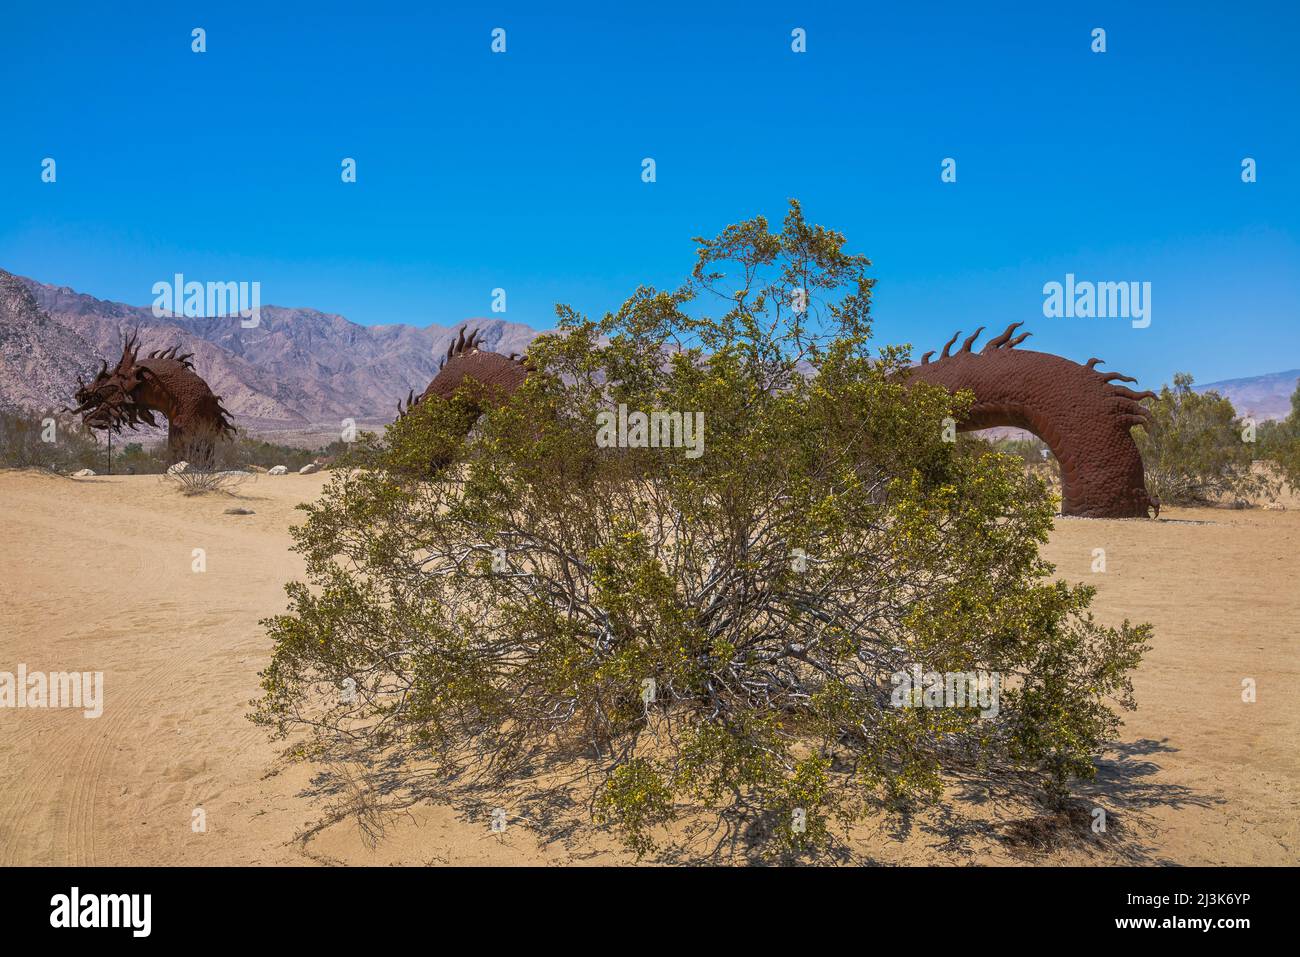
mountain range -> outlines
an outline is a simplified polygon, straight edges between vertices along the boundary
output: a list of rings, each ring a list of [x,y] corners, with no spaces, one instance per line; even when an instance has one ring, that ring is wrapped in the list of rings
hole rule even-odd
[[[0,406],[42,411],[71,403],[78,376],[90,379],[104,357],[112,365],[120,355],[123,332],[138,330],[142,353],[175,346],[194,355],[193,364],[234,416],[237,424],[251,432],[335,431],[345,418],[370,427],[390,421],[408,390],[421,392],[437,371],[439,359],[462,329],[477,328],[486,350],[521,354],[540,332],[528,326],[495,318],[471,318],[450,326],[362,325],[316,309],[262,306],[257,327],[242,328],[237,318],[159,318],[150,308],[103,300],[68,288],[48,285],[0,269]],[[1262,419],[1286,417],[1300,369],[1197,385],[1196,391],[1214,390],[1229,398],[1240,413]]]

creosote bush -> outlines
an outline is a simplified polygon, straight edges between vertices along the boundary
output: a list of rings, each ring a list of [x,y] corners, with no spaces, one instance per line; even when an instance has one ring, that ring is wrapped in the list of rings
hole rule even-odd
[[[315,749],[361,746],[388,764],[437,756],[448,770],[517,781],[538,765],[581,768],[595,822],[615,828],[638,856],[657,852],[683,814],[708,814],[745,831],[754,853],[813,853],[826,847],[840,825],[878,809],[935,798],[947,770],[1032,776],[1059,799],[1072,779],[1092,775],[1094,757],[1119,724],[1115,708],[1132,706],[1129,676],[1144,650],[1150,626],[1101,627],[1086,613],[1093,591],[1052,581],[1039,552],[1054,514],[1046,488],[1009,456],[967,453],[942,440],[944,416],[959,415],[970,397],[899,381],[907,356],[898,348],[869,352],[870,262],[845,252],[842,235],[806,223],[794,203],[780,231],[755,218],[702,241],[691,279],[674,292],[643,288],[597,323],[560,306],[559,328],[529,349],[536,371],[510,401],[483,412],[475,395],[422,403],[335,473],[294,534],[308,579],[289,584],[290,610],[266,622],[275,648],[253,718],[281,735],[305,735]],[[969,708],[894,707],[894,675],[915,664],[935,672],[993,671],[1005,679],[996,718]],[[603,447],[596,442],[598,413],[619,407],[704,415],[704,454],[692,458],[680,447]]]

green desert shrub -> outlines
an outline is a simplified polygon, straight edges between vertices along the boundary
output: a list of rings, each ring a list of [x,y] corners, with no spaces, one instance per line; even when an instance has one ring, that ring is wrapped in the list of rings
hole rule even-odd
[[[232,468],[248,468],[252,466],[268,469],[283,464],[289,471],[296,471],[319,458],[345,458],[351,449],[353,444],[339,439],[314,449],[282,444],[255,437],[239,429],[234,438],[230,440],[221,457]]]
[[[75,419],[52,412],[32,412],[0,409],[0,468],[37,468],[66,473],[88,468],[101,472],[105,467],[105,451],[88,431],[80,429]]]
[[[1258,432],[1258,457],[1276,465],[1287,483],[1294,490],[1300,493],[1300,384],[1291,397],[1291,411],[1284,420],[1261,423]]]
[[[166,445],[165,441],[146,446],[140,442],[128,442],[119,449],[114,449],[112,465],[112,471],[117,474],[157,474],[164,473],[168,465],[165,457]]]
[[[869,261],[846,253],[842,235],[805,223],[796,203],[779,232],[759,217],[702,241],[690,281],[671,293],[644,288],[597,323],[560,306],[559,328],[529,349],[537,371],[508,403],[483,415],[467,442],[458,438],[475,415],[471,399],[423,403],[359,452],[367,467],[337,470],[294,534],[307,579],[289,584],[290,609],[266,623],[275,648],[253,716],[308,754],[362,748],[373,768],[400,769],[436,756],[447,773],[527,786],[539,768],[564,770],[597,821],[616,829],[639,856],[676,841],[673,821],[702,814],[746,830],[752,854],[815,853],[846,823],[883,806],[901,807],[939,796],[946,772],[1026,775],[1060,798],[1072,779],[1093,774],[1093,760],[1132,703],[1129,676],[1145,648],[1149,625],[1102,627],[1087,612],[1092,590],[1051,580],[1040,553],[1054,510],[1044,484],[1008,456],[968,454],[942,439],[942,421],[969,401],[930,386],[902,387],[893,374],[907,365],[901,350],[868,351]],[[909,707],[898,680],[914,666],[924,673],[991,673],[1003,680],[999,708],[986,718],[970,707]],[[618,407],[704,417],[702,453],[683,447],[604,447],[600,430]],[[805,289],[807,309],[790,308]]]
[[[1185,373],[1176,373],[1173,388],[1163,386],[1158,397],[1146,401],[1152,413],[1149,426],[1134,428],[1133,435],[1143,458],[1148,489],[1165,505],[1187,505],[1217,503],[1245,504],[1276,492],[1275,483],[1266,475],[1251,468],[1257,445],[1247,440],[1251,433],[1247,422],[1240,418],[1229,400],[1212,390],[1201,394],[1192,389],[1193,377]]]

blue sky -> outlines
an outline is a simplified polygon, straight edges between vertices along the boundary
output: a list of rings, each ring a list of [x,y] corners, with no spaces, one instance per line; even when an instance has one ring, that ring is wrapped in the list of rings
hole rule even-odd
[[[0,267],[106,298],[147,305],[153,283],[180,271],[193,280],[260,280],[263,303],[314,307],[362,322],[451,323],[489,313],[493,287],[508,290],[508,319],[549,328],[557,300],[596,315],[614,307],[640,283],[674,286],[693,264],[692,238],[761,212],[779,223],[788,196],[802,199],[808,219],[839,229],[875,263],[877,338],[936,349],[956,330],[1026,320],[1031,346],[1082,360],[1094,355],[1154,386],[1185,369],[1202,382],[1300,367],[1300,62],[1296,3],[815,4],[755,2],[739,4],[463,4],[465,12],[391,3],[29,4],[6,11],[0,67],[6,114],[0,147]],[[1152,282],[1152,325],[1139,331],[1123,319],[1044,318],[1042,285],[1070,271],[1081,279]],[[342,157],[358,160],[358,183],[340,182]],[[492,28],[507,29],[507,54],[490,53]],[[208,52],[192,54],[190,30],[206,28]],[[1259,182],[1241,183],[1240,162],[1256,158]],[[1107,29],[1107,53],[1090,52],[1092,28]],[[57,159],[57,183],[40,182],[42,158]],[[957,183],[940,182],[942,158],[957,159]],[[792,28],[807,30],[807,54],[790,51]],[[656,159],[658,182],[641,182],[641,159]]]

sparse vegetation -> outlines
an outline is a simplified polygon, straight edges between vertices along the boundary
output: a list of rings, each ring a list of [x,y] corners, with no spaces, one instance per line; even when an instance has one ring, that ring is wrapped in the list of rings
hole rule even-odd
[[[283,464],[289,471],[296,471],[320,457],[335,457],[345,454],[350,445],[338,439],[325,446],[312,450],[278,444],[253,437],[241,432],[233,443],[230,455],[231,461],[239,463],[239,467],[259,466],[266,469]]]
[[[1036,437],[1032,436],[1023,439],[1008,437],[988,440],[988,444],[996,451],[1002,454],[1006,454],[1018,459],[1026,465],[1038,467],[1048,463],[1055,465],[1055,459],[1051,454],[1047,444]]]
[[[252,476],[239,468],[236,443],[225,441],[213,434],[191,436],[180,449],[177,468],[184,462],[184,469],[167,469],[163,479],[186,496],[220,493],[230,494]]]
[[[52,412],[29,413],[0,409],[0,468],[37,468],[66,473],[88,468],[100,471],[104,469],[105,451],[87,431],[81,430],[75,419]]]
[[[210,469],[190,469],[185,471],[166,473],[163,479],[185,495],[192,496],[215,493],[232,494],[252,476],[248,473],[234,470]]]
[[[164,446],[160,443],[147,447],[139,442],[129,442],[122,446],[120,453],[115,448],[112,463],[112,471],[117,474],[160,474],[166,471],[167,464],[161,452]]]
[[[504,784],[546,766],[575,768],[583,802],[639,855],[653,853],[682,814],[709,814],[759,854],[812,854],[832,842],[837,822],[938,797],[947,773],[1028,775],[1058,802],[1119,726],[1117,709],[1132,706],[1130,675],[1146,647],[1149,625],[1101,627],[1087,614],[1093,590],[1054,581],[1039,553],[1055,511],[1045,484],[1005,456],[970,454],[942,440],[942,421],[963,401],[934,386],[905,388],[889,376],[907,363],[898,349],[869,352],[870,263],[843,251],[843,236],[805,223],[795,204],[781,231],[752,219],[701,245],[689,283],[673,293],[644,288],[599,323],[560,307],[558,332],[535,341],[529,356],[539,372],[463,440],[465,401],[426,402],[358,450],[368,469],[337,470],[294,534],[308,580],[289,584],[290,609],[266,623],[275,647],[252,718],[281,736],[306,735],[299,754],[361,748],[389,776],[433,755],[447,772]],[[618,406],[706,413],[705,452],[694,459],[676,448],[600,448],[594,440],[598,413]],[[1004,677],[998,715],[983,719],[970,707],[896,707],[896,676],[914,664],[929,672],[992,672]],[[796,287],[811,294],[807,312],[788,308]],[[430,481],[422,475],[431,459],[450,463]],[[704,315],[704,299],[721,303],[722,315]]]
[[[100,474],[164,474],[169,466],[165,438],[149,444],[120,435],[114,437],[110,467],[108,447],[102,434],[85,429],[75,417],[52,412],[42,413],[0,410],[0,468],[40,468],[65,474],[88,468]],[[202,452],[190,451],[198,471],[242,470],[255,466],[267,469],[281,464],[293,472],[322,457],[330,459],[344,455],[351,446],[340,439],[313,450],[269,442],[238,432],[233,440],[223,440],[215,445],[214,458],[210,468],[202,468]]]

